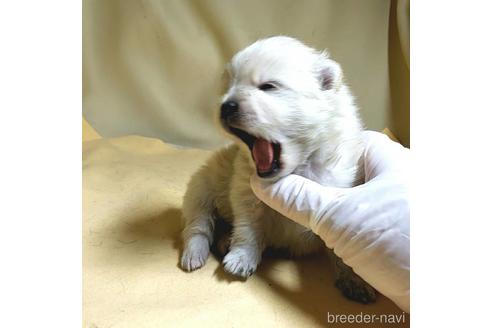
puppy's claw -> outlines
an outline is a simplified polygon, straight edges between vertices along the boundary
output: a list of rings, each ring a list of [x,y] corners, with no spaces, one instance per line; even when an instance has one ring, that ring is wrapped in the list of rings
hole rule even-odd
[[[254,251],[247,248],[233,248],[224,258],[223,263],[225,271],[242,278],[246,278],[252,275],[255,271],[258,265],[258,261]]]

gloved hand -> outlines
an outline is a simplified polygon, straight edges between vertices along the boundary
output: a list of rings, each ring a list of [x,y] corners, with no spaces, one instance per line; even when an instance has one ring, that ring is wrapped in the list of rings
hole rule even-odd
[[[289,175],[272,184],[260,179],[255,174],[251,178],[251,187],[258,198],[283,215],[309,228],[323,239],[327,247],[332,248],[336,254],[360,276],[381,293],[391,299],[404,311],[409,312],[410,302],[410,261],[408,179],[409,150],[380,133],[371,131],[364,132],[365,150],[363,155],[365,164],[365,184],[351,188],[326,187],[303,177],[295,175]]]

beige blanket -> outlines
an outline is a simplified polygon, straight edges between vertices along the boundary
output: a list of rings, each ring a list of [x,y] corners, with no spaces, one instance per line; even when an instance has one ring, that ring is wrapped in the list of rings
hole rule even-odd
[[[211,153],[201,150],[175,148],[155,139],[130,136],[112,139],[94,139],[83,143],[83,305],[84,327],[283,327],[327,327],[327,313],[334,314],[399,314],[403,312],[381,294],[375,304],[363,305],[345,299],[334,286],[333,274],[328,259],[322,256],[294,260],[265,258],[256,273],[245,282],[235,280],[225,273],[217,259],[210,257],[205,267],[195,272],[185,273],[178,266],[181,243],[179,239],[182,196],[190,176]],[[392,324],[387,327],[409,327],[409,317],[405,317],[405,325]],[[377,323],[363,324],[364,328],[385,326]],[[349,328],[350,324],[338,324]]]

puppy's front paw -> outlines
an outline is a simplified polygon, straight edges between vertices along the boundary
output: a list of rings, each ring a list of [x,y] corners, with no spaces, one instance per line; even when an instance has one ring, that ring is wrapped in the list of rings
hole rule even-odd
[[[251,247],[246,247],[233,247],[229,252],[224,258],[223,261],[224,269],[228,272],[234,275],[239,277],[246,278],[252,275],[255,271],[257,267],[259,260],[256,251]]]
[[[208,240],[206,236],[197,234],[191,237],[187,242],[181,258],[181,268],[187,271],[192,271],[201,268],[205,263],[208,257],[209,253],[209,244]]]
[[[335,283],[336,287],[342,291],[343,295],[349,299],[365,304],[375,302],[376,298],[376,290],[361,278],[354,273],[349,275],[343,275],[338,278]]]

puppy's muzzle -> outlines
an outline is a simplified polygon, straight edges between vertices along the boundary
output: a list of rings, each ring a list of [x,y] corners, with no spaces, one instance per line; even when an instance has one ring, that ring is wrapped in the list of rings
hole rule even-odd
[[[251,152],[252,158],[256,166],[258,176],[265,178],[274,176],[281,168],[280,156],[281,148],[280,144],[263,138],[260,136],[250,134],[247,130],[242,127],[240,122],[241,116],[238,102],[233,101],[226,101],[221,105],[220,112],[220,118],[223,126],[227,131],[240,139],[247,145]]]
[[[229,122],[232,120],[236,119],[239,115],[239,105],[237,102],[233,101],[226,101],[221,105],[220,116],[221,120],[225,122]]]

